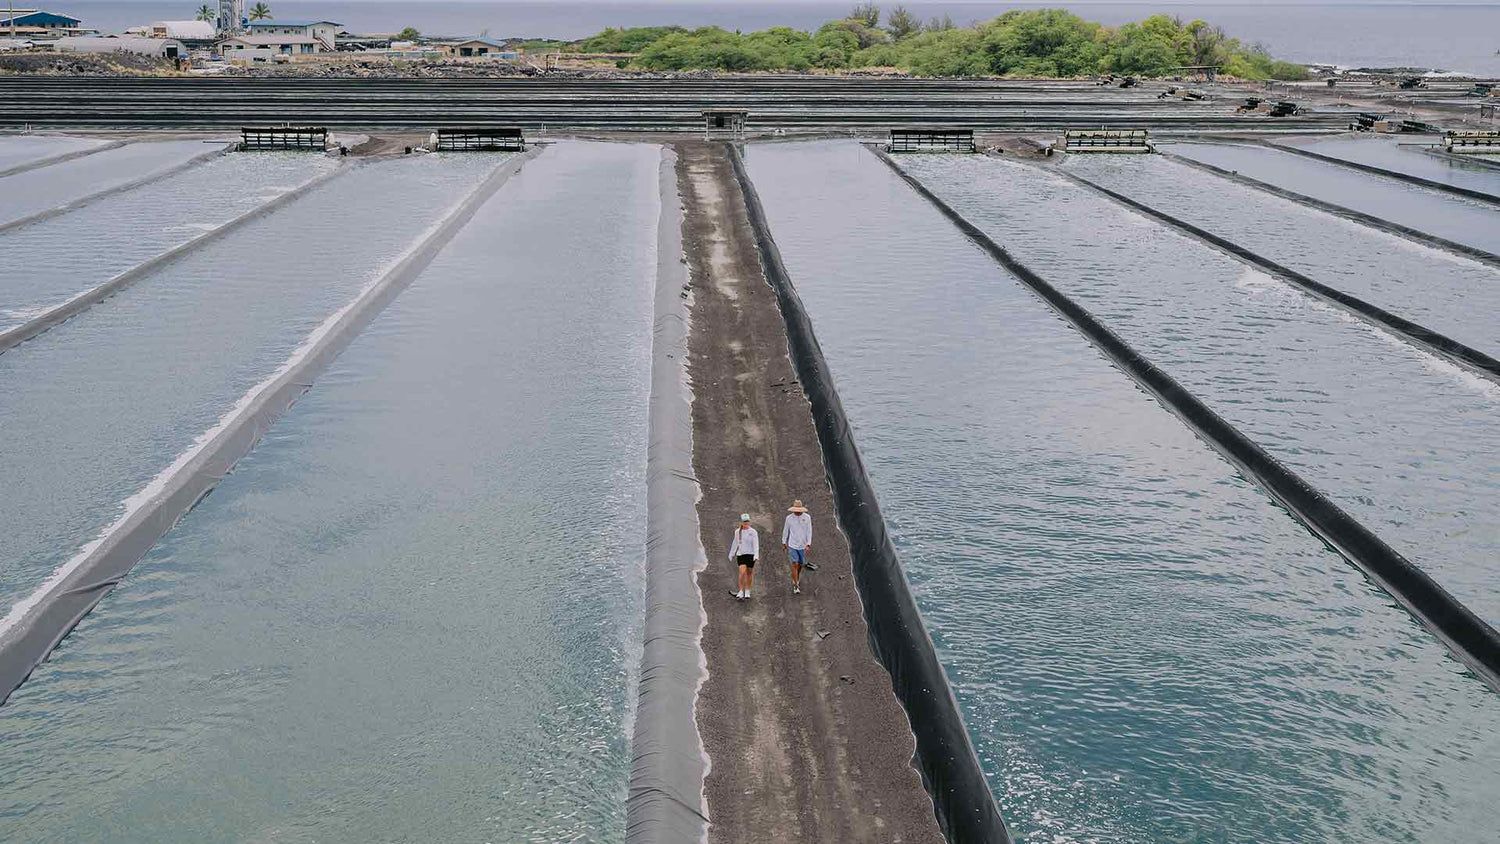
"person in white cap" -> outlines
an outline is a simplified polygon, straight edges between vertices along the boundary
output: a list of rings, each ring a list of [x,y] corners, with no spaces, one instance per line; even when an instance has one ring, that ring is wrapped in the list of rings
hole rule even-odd
[[[741,514],[739,527],[735,531],[729,550],[729,559],[738,565],[738,590],[731,590],[736,598],[743,601],[750,598],[754,567],[759,557],[759,549],[758,532],[751,526],[749,514]]]
[[[798,498],[788,509],[788,514],[785,519],[782,536],[783,548],[787,551],[791,564],[793,594],[800,594],[800,575],[803,567],[807,564],[806,555],[810,549],[812,538],[812,520],[802,501]]]

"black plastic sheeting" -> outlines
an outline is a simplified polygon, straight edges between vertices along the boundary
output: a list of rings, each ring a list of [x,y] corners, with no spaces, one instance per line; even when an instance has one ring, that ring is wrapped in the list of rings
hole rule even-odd
[[[93,147],[22,163],[4,170],[0,170],[0,178],[18,174],[62,163],[106,151],[118,148],[137,141],[129,140],[116,140]]]
[[[228,144],[194,156],[170,167],[64,203],[60,205],[8,222],[0,223],[0,233],[30,225],[71,211],[103,198],[125,192],[152,182],[162,180],[230,152],[234,149],[234,144]]]
[[[167,481],[163,490],[110,534],[54,589],[0,641],[0,705],[4,701],[177,521],[208,493],[256,443],[275,420],[311,387],[311,380],[329,364],[387,304],[413,281],[500,186],[541,148],[499,165],[429,236],[350,305],[328,331],[307,348],[303,356],[257,393],[249,405]]]
[[[284,193],[269,201],[186,242],[140,264],[116,276],[108,281],[9,330],[0,332],[0,353],[40,334],[110,297],[164,266],[223,237],[246,224],[290,203],[332,179],[350,170],[353,165],[343,165]]]
[[[1477,201],[1493,206],[1500,206],[1500,197],[1486,192],[1436,181],[1397,171],[1332,156],[1293,146],[1262,141],[1263,146],[1284,152],[1378,176],[1395,180],[1447,194]]]
[[[873,652],[891,676],[894,692],[907,712],[916,740],[916,765],[934,802],[935,815],[947,839],[954,844],[1004,844],[1011,839],[981,769],[940,662],[913,599],[853,437],[851,429],[808,316],[780,256],[763,209],[737,147],[728,145],[767,279],[775,292],[787,330],[790,356],[810,403],[840,526],[847,540]]]
[[[678,191],[675,151],[663,147],[659,182],[662,204],[658,234],[657,276],[654,303],[647,481],[646,605],[643,623],[643,647],[626,806],[626,844],[674,844],[705,840],[708,826],[702,788],[709,764],[697,726],[696,701],[707,672],[700,634],[706,621],[696,576],[708,563],[701,543],[697,507],[701,492],[693,470],[691,400],[687,382],[688,336],[688,303],[683,295],[689,276],[682,245],[682,206]]]
[[[890,168],[954,222],[961,231],[1030,288],[1175,415],[1318,536],[1353,563],[1439,637],[1455,655],[1496,691],[1500,691],[1500,634],[1416,566],[1206,406],[1161,369],[1133,349],[1095,317],[1026,267],[882,152],[872,149]]]
[[[1130,208],[1181,230],[1237,258],[1282,278],[1292,284],[1337,305],[1385,329],[1395,332],[1419,347],[1476,370],[1490,377],[1500,379],[1500,360],[1444,335],[1274,262],[1245,248],[1185,221],[1167,214],[1075,174],[1060,170],[1052,170],[1074,182],[1098,192]]]
[[[1163,151],[1158,153],[1168,160],[1208,172],[1252,188],[1404,238],[1423,245],[1449,251],[1494,266],[1500,266],[1500,255],[1475,247],[1453,241],[1352,209],[1282,188],[1227,169],[1172,153]]]

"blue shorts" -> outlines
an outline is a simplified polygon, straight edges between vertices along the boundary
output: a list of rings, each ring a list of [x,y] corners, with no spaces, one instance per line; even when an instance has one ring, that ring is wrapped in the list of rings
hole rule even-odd
[[[805,563],[805,549],[799,549],[789,548],[788,552],[791,563],[801,564]]]

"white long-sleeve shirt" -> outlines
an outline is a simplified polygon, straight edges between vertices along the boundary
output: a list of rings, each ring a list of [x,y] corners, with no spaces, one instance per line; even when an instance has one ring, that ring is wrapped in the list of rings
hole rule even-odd
[[[804,550],[812,541],[812,522],[810,514],[804,513],[799,514],[793,513],[787,515],[784,524],[782,536],[782,541],[788,548],[796,550]]]
[[[728,557],[732,562],[737,556],[750,554],[758,561],[759,555],[759,548],[758,533],[754,527],[742,529],[736,528],[729,550]]]

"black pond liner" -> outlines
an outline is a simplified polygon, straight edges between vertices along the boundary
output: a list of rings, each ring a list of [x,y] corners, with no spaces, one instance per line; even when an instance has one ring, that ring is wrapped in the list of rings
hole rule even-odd
[[[1428,247],[1444,250],[1493,266],[1500,267],[1500,256],[1486,250],[1460,243],[1349,208],[1302,194],[1220,167],[1170,152],[1158,152],[1165,159],[1210,173],[1251,188],[1388,233]]]
[[[1162,404],[1333,549],[1353,563],[1442,640],[1451,651],[1493,689],[1500,692],[1500,633],[1457,600],[1432,578],[1222,418],[1160,368],[1132,348],[1095,317],[1025,266],[883,153],[872,149],[896,174],[949,218],[966,236],[1031,289]]]
[[[395,297],[408,287],[505,182],[543,148],[539,147],[501,163],[402,259],[359,295],[324,333],[301,352],[302,356],[272,381],[258,388],[250,402],[168,480],[154,497],[113,529],[7,634],[0,637],[0,705],[181,518],[207,496],[285,411],[311,387],[311,383]]]
[[[851,428],[806,311],[782,261],[763,208],[736,146],[727,144],[742,193],[766,277],[774,291],[786,326],[790,356],[809,401],[839,522],[850,548],[853,573],[864,612],[872,650],[891,676],[893,689],[906,711],[916,740],[916,765],[933,800],[936,817],[946,837],[952,844],[1004,844],[1011,840],[976,755],[941,664],[911,594],[854,439]]]
[[[1261,146],[1326,163],[1402,182],[1452,196],[1462,197],[1493,206],[1500,206],[1500,196],[1471,188],[1453,185],[1393,170],[1333,156],[1292,146],[1261,140]]]
[[[1062,170],[1052,170],[1057,174],[1099,193],[1123,205],[1176,228],[1234,257],[1279,277],[1291,284],[1344,308],[1363,319],[1400,336],[1423,349],[1473,369],[1486,376],[1500,380],[1500,360],[1436,331],[1406,319],[1354,296],[1338,290],[1272,261],[1244,247],[1087,179]]]

